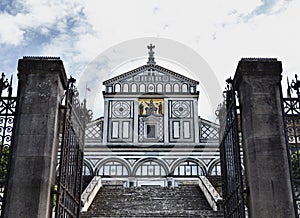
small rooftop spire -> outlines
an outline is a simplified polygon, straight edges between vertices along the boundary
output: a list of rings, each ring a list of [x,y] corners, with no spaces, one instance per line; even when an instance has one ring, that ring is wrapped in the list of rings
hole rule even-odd
[[[149,50],[148,54],[149,54],[148,60],[147,64],[149,65],[150,64],[154,64],[155,66],[156,63],[154,59],[154,51],[152,50],[156,47],[155,46],[151,44],[148,46],[147,47]]]

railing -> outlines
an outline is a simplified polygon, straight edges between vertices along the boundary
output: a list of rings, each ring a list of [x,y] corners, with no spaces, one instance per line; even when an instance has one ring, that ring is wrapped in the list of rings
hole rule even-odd
[[[204,194],[209,204],[213,210],[214,211],[218,211],[222,210],[222,204],[223,200],[219,194],[210,182],[205,176],[200,176],[199,179],[199,186],[202,191]]]
[[[82,212],[86,212],[93,201],[100,188],[102,187],[102,181],[100,176],[95,176],[91,181],[87,187],[84,191],[81,196],[81,200],[82,204],[83,205],[81,210]]]
[[[291,177],[293,191],[293,195],[294,205],[296,217],[300,217],[300,82],[298,79],[297,75],[295,75],[295,79],[290,84],[289,80],[288,83],[287,96],[283,100],[283,110],[285,125],[287,146]]]
[[[200,142],[206,143],[209,142],[215,142],[219,141],[219,125],[218,125],[214,123],[199,117],[199,118]]]
[[[7,184],[9,177],[10,161],[10,157],[12,153],[13,142],[12,141],[14,129],[14,125],[16,117],[16,111],[17,97],[12,97],[12,77],[10,83],[5,78],[4,72],[0,79],[0,217],[3,217],[5,208],[5,202],[7,190]],[[8,92],[8,95],[2,93],[6,88]]]

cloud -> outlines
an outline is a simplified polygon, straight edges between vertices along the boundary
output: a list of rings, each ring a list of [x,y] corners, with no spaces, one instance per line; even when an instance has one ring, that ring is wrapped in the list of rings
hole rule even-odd
[[[25,4],[23,1],[14,1],[14,3],[6,7],[2,6],[1,10],[5,12],[0,15],[1,28],[0,39],[0,43],[12,44],[16,46],[27,42],[23,42],[25,41],[27,32],[30,32],[34,30],[38,33],[45,34],[49,33],[48,29],[55,29],[58,31],[64,32],[67,29],[72,29],[76,22],[80,21],[82,14],[82,7],[79,3],[79,1],[74,1],[67,3],[63,1],[54,0],[52,1],[47,1],[43,0],[39,1],[31,0],[27,0]],[[40,33],[39,30],[44,30]],[[11,6],[14,5],[15,7]]]
[[[19,45],[22,40],[23,40],[24,36],[24,30],[22,30],[16,22],[15,19],[12,19],[13,16],[5,13],[0,15],[0,26],[2,27],[0,33],[0,42],[5,44],[9,44],[15,46]]]
[[[13,15],[6,13],[0,14],[0,24],[2,28],[0,35],[0,43],[2,44],[11,45],[20,50],[26,50],[26,55],[40,55],[51,56],[49,55],[60,56],[63,58],[72,66],[73,57],[82,52],[75,46],[79,38],[89,32],[89,25],[85,20],[84,14],[82,11],[83,6],[77,1],[73,1],[68,3],[59,1],[40,1],[28,0],[25,5],[19,2],[17,3],[22,4],[23,10]],[[32,48],[36,48],[34,54],[29,53],[35,49]]]
[[[1,0],[0,3],[0,12],[5,13],[12,15],[15,15],[23,11],[24,11],[24,9],[23,4],[21,4],[16,0]]]
[[[172,39],[180,42],[192,48],[205,58],[217,75],[220,83],[224,83],[225,78],[233,75],[239,59],[244,56],[254,56],[277,57],[284,62],[285,71],[299,71],[300,65],[297,59],[300,49],[298,41],[300,37],[299,32],[296,27],[299,26],[299,18],[300,2],[295,0],[259,0],[203,1],[193,0],[186,2],[174,0],[156,1],[143,1],[139,0],[117,1],[113,0],[109,1],[79,0],[68,1],[56,0],[29,0],[25,1],[17,0],[1,0],[0,5],[0,23],[1,27],[0,36],[0,58],[2,70],[13,71],[18,58],[23,55],[48,55],[61,56],[68,72],[75,76],[83,72],[87,64],[103,51],[121,42],[137,38],[148,37],[159,37]],[[156,54],[159,55],[159,47]]]
[[[299,16],[298,12],[300,8],[300,1],[294,1],[287,4],[287,8],[279,13],[269,14],[271,13],[257,15],[246,22],[232,23],[224,27],[218,26],[216,33],[216,39],[214,43],[208,41],[207,45],[204,49],[204,55],[209,63],[211,63],[213,68],[219,77],[224,81],[224,77],[228,77],[234,74],[237,64],[241,57],[276,57],[284,63],[284,71],[290,71],[291,66],[295,71],[298,67],[298,72],[300,67],[300,66],[296,60],[299,55],[300,44],[298,42],[300,36],[300,32],[294,27],[299,26]],[[218,52],[207,52],[209,50]]]
[[[241,14],[241,16],[242,20],[246,22],[250,19],[254,18],[260,15],[271,15],[280,13],[285,11],[288,7],[291,0],[262,0],[262,4],[261,4],[252,11],[250,12],[252,13],[245,14]]]

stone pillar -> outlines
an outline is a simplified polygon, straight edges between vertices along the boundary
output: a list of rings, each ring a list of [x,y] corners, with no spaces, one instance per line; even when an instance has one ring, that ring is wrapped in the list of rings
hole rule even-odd
[[[108,135],[108,128],[109,122],[108,124],[109,120],[108,116],[109,106],[109,100],[104,98],[104,114],[103,129],[103,144],[106,144],[108,140],[107,141]]]
[[[198,130],[202,127],[199,126],[199,122],[198,107],[198,98],[194,98],[193,100],[194,114],[194,131],[195,143],[200,143],[200,134],[199,136],[200,130]]]
[[[139,117],[138,113],[139,109],[138,99],[135,99],[134,102],[134,108],[133,125],[133,143],[135,144],[139,142]]]
[[[281,77],[282,67],[281,63],[275,59],[243,59],[239,62],[234,79],[234,85],[239,94],[241,109],[244,157],[247,184],[249,188],[249,194],[248,198],[249,202],[249,210],[250,217],[260,218],[271,217],[295,217],[293,205],[291,185],[285,138],[282,110]]]
[[[35,218],[46,218],[51,216],[52,206],[51,190],[55,181],[55,171],[57,160],[59,113],[59,106],[67,84],[67,80],[66,75],[62,61],[59,58],[25,57],[19,60],[18,67],[19,72],[17,116],[15,122],[15,133],[13,139],[13,153],[11,163],[11,168],[6,201],[5,206],[5,217],[10,218]]]
[[[170,98],[166,97],[164,99],[164,144],[167,145],[169,144],[169,127],[170,129],[169,124],[169,108],[168,108]]]

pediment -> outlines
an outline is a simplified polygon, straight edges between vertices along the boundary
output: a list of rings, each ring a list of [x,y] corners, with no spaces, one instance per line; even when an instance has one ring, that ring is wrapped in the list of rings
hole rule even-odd
[[[145,65],[140,67],[112,78],[103,82],[104,85],[109,86],[113,86],[116,84],[129,84],[129,85],[133,83],[137,84],[141,83],[146,84],[152,83],[154,84],[175,83],[182,84],[186,84],[190,86],[195,86],[200,83],[199,82],[194,80],[175,72],[165,68],[158,65]]]

